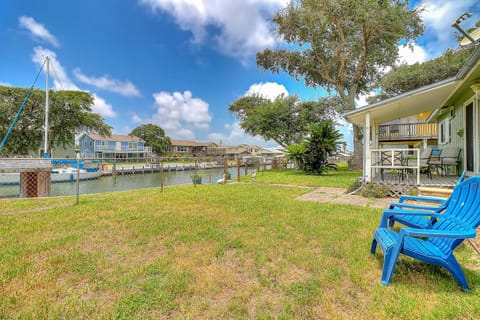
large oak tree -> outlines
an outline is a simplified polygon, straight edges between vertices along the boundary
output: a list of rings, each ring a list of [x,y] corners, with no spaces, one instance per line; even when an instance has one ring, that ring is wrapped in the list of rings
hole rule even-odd
[[[409,9],[409,1],[391,0],[295,0],[274,16],[273,20],[278,37],[287,44],[276,50],[266,49],[257,54],[257,65],[273,72],[285,71],[298,80],[303,79],[307,85],[314,87],[319,86],[325,88],[333,95],[338,95],[345,102],[346,110],[354,110],[355,100],[360,94],[369,92],[374,84],[382,75],[381,70],[394,64],[397,58],[399,42],[413,43],[423,31],[423,24],[420,16],[421,8]],[[361,151],[359,141],[354,140],[357,157]]]

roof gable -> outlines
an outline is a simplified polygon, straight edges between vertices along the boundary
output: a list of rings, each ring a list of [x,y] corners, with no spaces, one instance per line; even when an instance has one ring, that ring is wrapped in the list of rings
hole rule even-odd
[[[455,77],[440,81],[399,95],[376,103],[359,108],[344,114],[345,118],[350,122],[361,125],[365,123],[365,115],[370,112],[371,119],[375,119],[376,123],[384,123],[392,120],[399,119],[426,111],[437,110],[442,107],[449,104],[463,94],[466,90],[470,90],[470,86],[478,79],[480,79],[480,46],[478,46]]]

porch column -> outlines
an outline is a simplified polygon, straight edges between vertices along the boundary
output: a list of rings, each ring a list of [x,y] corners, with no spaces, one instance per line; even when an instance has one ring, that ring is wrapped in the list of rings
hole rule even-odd
[[[377,131],[378,133],[378,123],[373,119],[372,118],[370,122],[371,128],[371,141],[370,150],[373,149],[379,149],[379,141]],[[376,171],[374,169],[373,173],[371,169],[370,174],[371,179],[374,179],[376,175]],[[370,156],[370,164],[371,162],[371,154]]]
[[[370,130],[371,126],[370,121],[370,112],[367,112],[365,119],[365,125],[363,138],[364,142],[364,159],[365,157],[364,174],[365,180],[367,183],[371,182],[371,162],[370,141]]]

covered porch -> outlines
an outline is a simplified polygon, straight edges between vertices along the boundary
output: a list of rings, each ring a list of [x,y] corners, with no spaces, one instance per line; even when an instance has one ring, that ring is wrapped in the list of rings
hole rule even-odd
[[[347,120],[363,128],[363,136],[353,138],[362,139],[363,145],[363,181],[368,182],[374,182],[379,184],[403,186],[411,186],[454,187],[458,176],[441,175],[433,174],[431,178],[421,173],[420,162],[420,150],[426,148],[428,137],[415,149],[396,149],[380,149],[380,143],[383,132],[381,125],[390,121],[429,111],[435,110],[444,104],[461,83],[457,78],[451,78],[436,83],[350,112],[345,115]],[[386,161],[380,158],[385,154],[392,159]],[[401,154],[400,158],[395,155]]]

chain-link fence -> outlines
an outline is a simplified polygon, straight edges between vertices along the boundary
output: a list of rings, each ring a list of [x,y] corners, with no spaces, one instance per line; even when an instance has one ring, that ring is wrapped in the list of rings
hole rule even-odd
[[[157,187],[162,187],[183,184],[204,184],[227,183],[233,181],[240,181],[241,176],[249,175],[254,172],[268,169],[272,167],[283,167],[287,165],[282,160],[248,156],[241,159],[225,157],[187,158],[178,157],[172,158],[154,158],[142,161],[129,161],[114,159],[17,159],[4,158],[0,159],[0,198],[21,197],[76,196],[77,202],[79,195]]]

